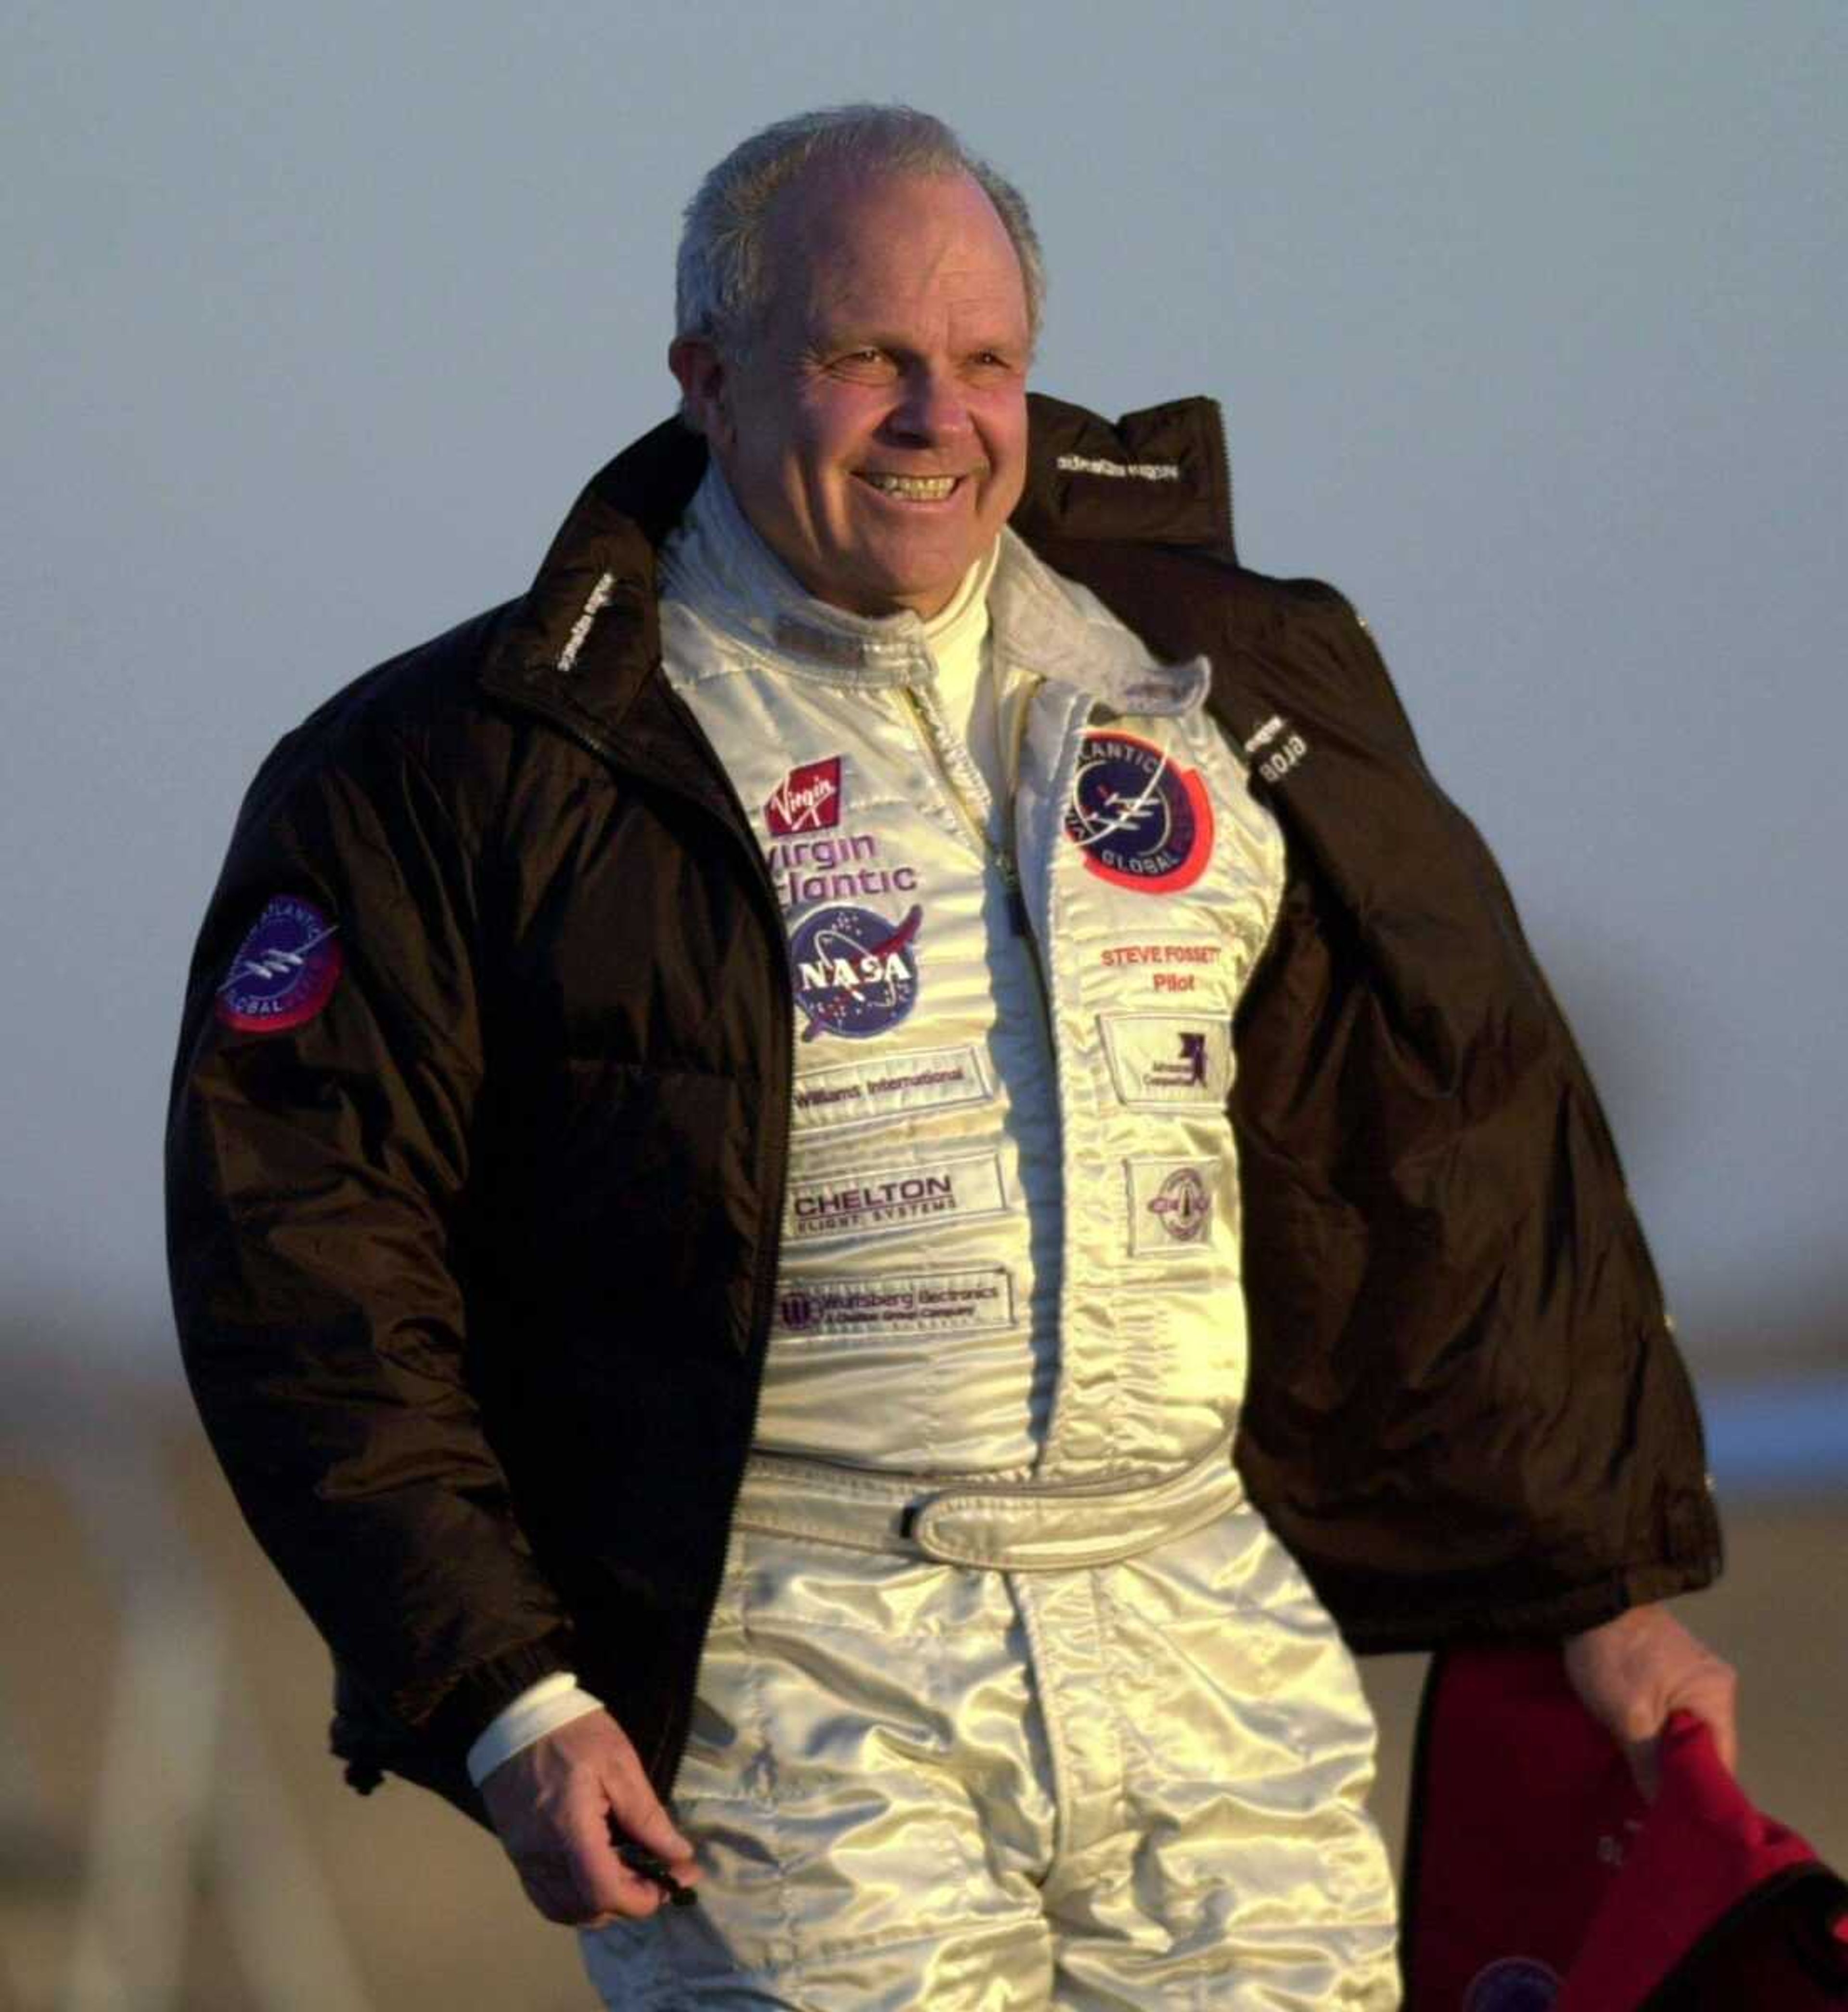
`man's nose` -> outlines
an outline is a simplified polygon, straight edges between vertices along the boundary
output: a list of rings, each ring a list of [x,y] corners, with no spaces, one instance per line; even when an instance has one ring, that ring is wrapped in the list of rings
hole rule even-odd
[[[969,433],[971,423],[968,406],[961,383],[951,372],[920,368],[907,373],[904,383],[904,395],[890,415],[890,425],[908,438],[933,443],[955,439]]]

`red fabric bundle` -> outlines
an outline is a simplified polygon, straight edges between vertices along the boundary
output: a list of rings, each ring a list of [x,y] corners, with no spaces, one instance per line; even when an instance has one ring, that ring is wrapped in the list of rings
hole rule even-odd
[[[1576,1700],[1554,1648],[1488,1647],[1450,1652],[1433,1664],[1421,1728],[1407,1857],[1405,2012],[1796,2012],[1848,2005],[1848,1890],[1797,1835],[1757,1810],[1719,1760],[1707,1727],[1685,1713],[1672,1718],[1662,1739],[1661,1792],[1645,1804],[1621,1750]]]

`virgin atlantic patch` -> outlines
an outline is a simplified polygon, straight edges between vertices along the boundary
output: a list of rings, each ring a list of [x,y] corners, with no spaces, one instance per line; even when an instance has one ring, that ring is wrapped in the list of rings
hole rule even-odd
[[[1210,858],[1215,831],[1209,798],[1197,771],[1180,767],[1164,751],[1138,737],[1108,729],[1086,732],[1064,822],[1065,833],[1082,849],[1088,871],[1114,884],[1151,894],[1174,893],[1199,879]]]
[[[344,960],[335,924],[312,903],[298,897],[280,896],[272,898],[238,948],[227,976],[218,988],[215,1008],[223,1024],[243,1033],[276,1033],[299,1026],[316,1016],[327,1003],[341,972]]]
[[[788,771],[764,805],[767,827],[772,836],[784,837],[839,827],[843,801],[842,758],[837,755],[799,765]]]

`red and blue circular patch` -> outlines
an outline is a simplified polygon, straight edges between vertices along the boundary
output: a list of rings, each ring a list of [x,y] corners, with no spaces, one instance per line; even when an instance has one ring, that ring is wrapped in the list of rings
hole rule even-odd
[[[1088,870],[1112,883],[1152,894],[1177,892],[1193,884],[1203,873],[1211,856],[1214,832],[1211,803],[1197,772],[1175,764],[1164,751],[1140,737],[1109,730],[1090,730],[1086,733],[1064,823],[1065,833],[1082,849]]]
[[[310,901],[291,895],[272,897],[241,944],[216,997],[216,1013],[223,1024],[241,1033],[273,1033],[295,1028],[313,1018],[325,1006],[341,975],[344,958],[337,936],[338,926]]]

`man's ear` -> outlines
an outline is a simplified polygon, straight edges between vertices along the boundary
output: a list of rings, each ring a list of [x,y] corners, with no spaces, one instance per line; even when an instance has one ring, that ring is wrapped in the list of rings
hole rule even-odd
[[[708,337],[679,336],[670,344],[668,356],[669,369],[682,389],[683,417],[715,448],[730,444],[732,430],[727,393],[726,367],[715,345]]]

